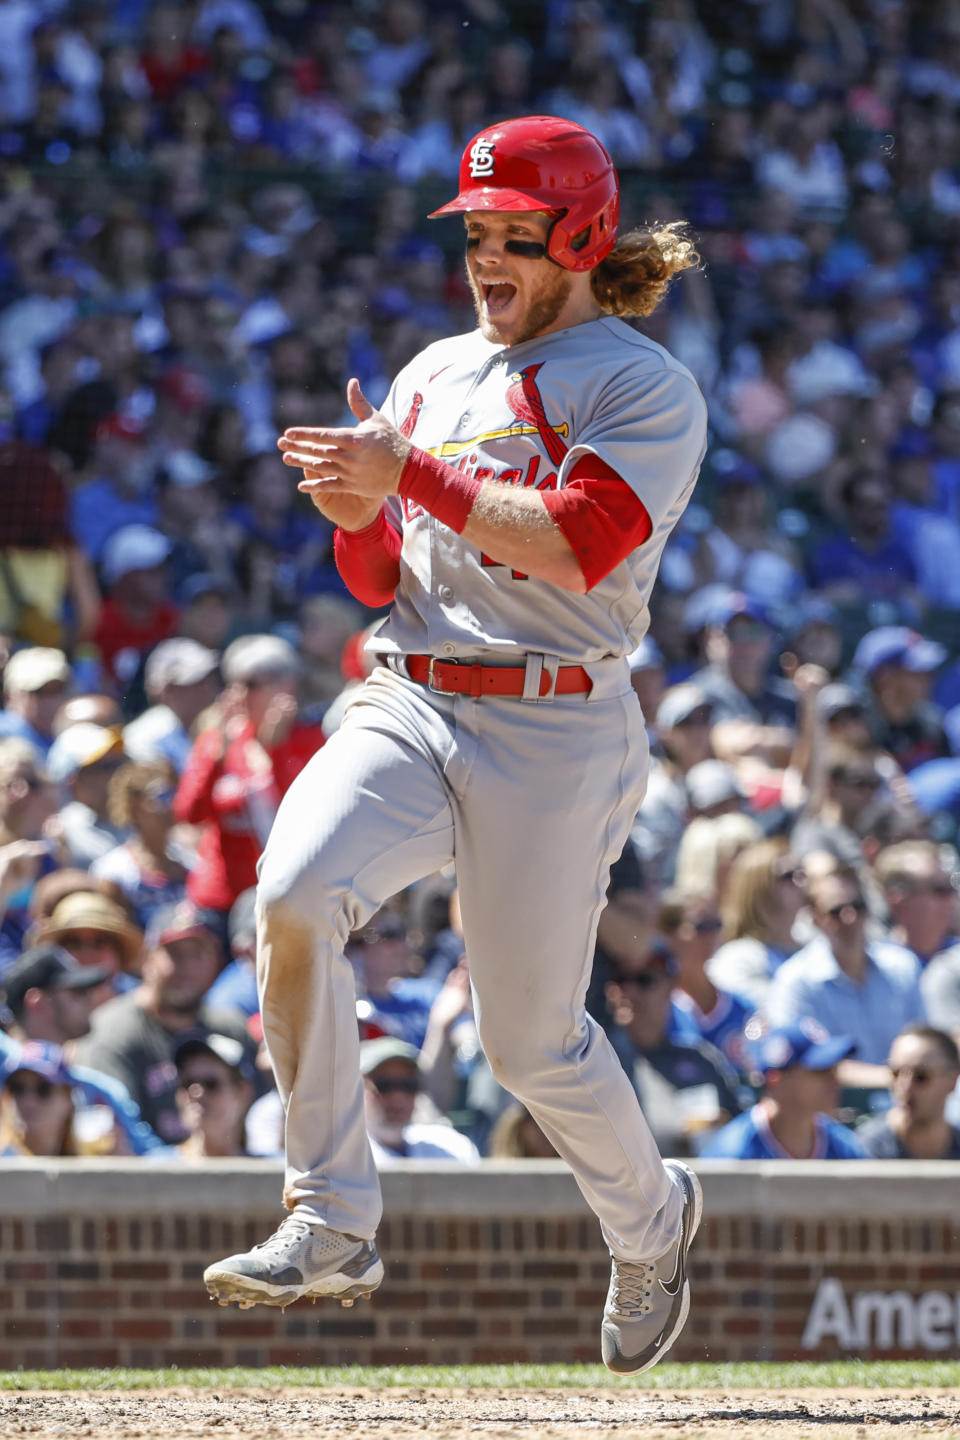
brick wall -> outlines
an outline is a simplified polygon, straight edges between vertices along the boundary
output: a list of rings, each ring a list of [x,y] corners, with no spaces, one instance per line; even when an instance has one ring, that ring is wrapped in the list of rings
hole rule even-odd
[[[207,1298],[200,1279],[206,1263],[264,1238],[279,1220],[279,1168],[269,1162],[224,1162],[199,1168],[125,1161],[0,1162],[0,1367],[390,1364],[594,1360],[609,1264],[597,1227],[563,1166],[547,1162],[491,1163],[473,1171],[404,1163],[384,1175],[385,1217],[379,1237],[389,1276],[374,1300],[345,1310],[334,1302],[301,1302],[287,1310],[221,1308]],[[705,1193],[705,1219],[694,1249],[692,1315],[672,1357],[689,1360],[821,1358],[844,1355],[960,1357],[960,1163],[700,1164],[699,1165]]]

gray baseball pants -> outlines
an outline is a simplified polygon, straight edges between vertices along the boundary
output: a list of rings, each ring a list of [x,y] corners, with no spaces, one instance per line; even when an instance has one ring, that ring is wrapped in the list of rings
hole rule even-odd
[[[527,1106],[573,1173],[614,1255],[625,1260],[653,1259],[667,1250],[679,1231],[681,1198],[666,1173],[632,1087],[605,1035],[585,1010],[584,1001],[610,864],[619,856],[644,792],[649,754],[643,719],[623,661],[607,661],[589,668],[593,692],[541,702],[439,696],[383,667],[376,670],[347,710],[342,726],[310,761],[282,801],[260,865],[258,892],[258,972],[264,1036],[286,1112],[285,1205],[303,1219],[369,1240],[383,1213],[378,1176],[366,1137],[353,972],[343,953],[345,941],[389,897],[454,859],[479,1036],[495,1077]]]

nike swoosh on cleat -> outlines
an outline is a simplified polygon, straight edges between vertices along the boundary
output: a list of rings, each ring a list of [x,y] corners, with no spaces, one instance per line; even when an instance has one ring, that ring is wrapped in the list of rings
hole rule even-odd
[[[681,1287],[683,1271],[683,1260],[685,1255],[688,1225],[688,1212],[685,1207],[680,1240],[679,1240],[673,1275],[666,1281],[660,1279],[659,1283],[664,1292],[672,1297],[677,1295]]]

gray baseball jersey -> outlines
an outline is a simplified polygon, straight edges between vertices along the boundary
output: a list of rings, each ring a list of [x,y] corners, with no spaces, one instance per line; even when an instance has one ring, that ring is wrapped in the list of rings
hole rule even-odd
[[[647,605],[665,542],[690,498],[705,448],[707,407],[691,374],[661,347],[616,318],[606,317],[506,348],[490,343],[478,332],[433,343],[399,374],[383,411],[418,447],[477,477],[544,489],[562,488],[579,459],[593,452],[625,479],[645,506],[653,526],[650,538],[583,597],[497,565],[415,504],[397,499],[390,502],[395,523],[403,525],[401,580],[393,610],[371,644],[379,651],[457,656],[543,652],[577,663],[630,653],[643,637],[649,622]]]

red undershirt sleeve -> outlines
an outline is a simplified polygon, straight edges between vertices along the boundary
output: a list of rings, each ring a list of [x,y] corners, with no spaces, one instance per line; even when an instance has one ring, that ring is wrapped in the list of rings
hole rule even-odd
[[[338,526],[334,535],[334,557],[337,568],[350,593],[363,604],[370,607],[380,607],[392,603],[400,575],[401,534],[387,519],[383,508],[370,526],[360,531],[346,531]]]
[[[646,541],[652,532],[652,521],[642,501],[618,473],[595,454],[587,454],[577,461],[563,490],[541,492],[546,508],[572,548],[580,565],[588,590],[593,588],[635,549]]]

